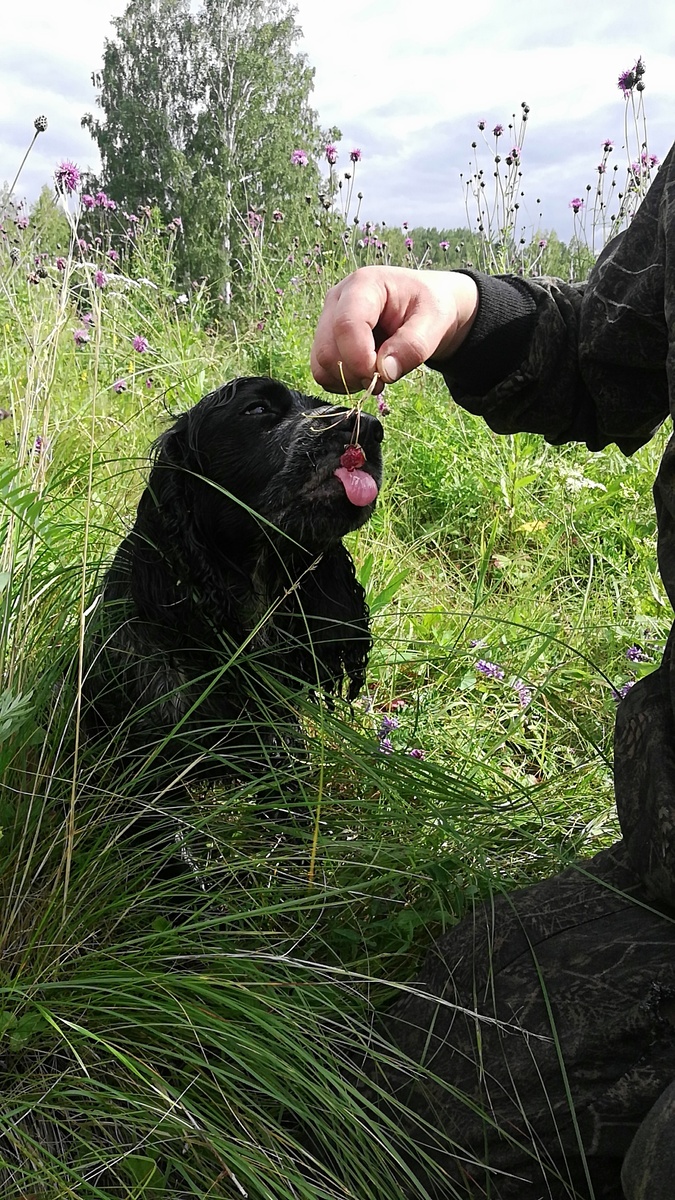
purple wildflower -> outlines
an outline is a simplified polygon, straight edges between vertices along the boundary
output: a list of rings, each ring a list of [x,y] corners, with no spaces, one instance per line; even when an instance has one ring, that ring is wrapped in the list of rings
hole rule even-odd
[[[626,649],[626,658],[630,661],[636,663],[644,663],[653,661],[651,658],[639,645],[635,644]]]
[[[383,736],[392,731],[399,728],[399,722],[397,718],[389,716],[385,714],[382,718],[379,736]]]
[[[618,703],[622,699],[626,697],[629,692],[635,685],[635,680],[630,680],[617,689],[613,689],[612,692],[613,699]]]
[[[484,131],[486,126],[486,121],[485,119],[481,119],[478,123],[478,128],[480,131]]]
[[[393,745],[390,739],[386,737],[380,739],[379,744],[379,749],[382,753],[389,754],[393,753]]]
[[[29,224],[29,219],[26,215],[22,215],[17,217],[15,223],[17,228],[21,230],[25,230]]]
[[[449,247],[449,243],[446,239],[439,242],[439,246],[444,253],[448,251]]]
[[[78,247],[84,254],[89,248],[87,241],[83,238],[79,238],[77,242]]]
[[[494,136],[498,137],[502,135],[504,131],[504,127],[500,124],[496,124],[492,131]]]
[[[350,151],[350,161],[354,164],[361,161],[362,156],[362,152],[360,148],[355,148]]]
[[[487,644],[486,639],[471,639],[468,644],[470,648],[484,648]]]
[[[292,165],[301,166],[306,166],[308,162],[308,155],[303,149],[294,149],[291,154],[291,160]]]
[[[86,210],[90,210],[94,208],[96,203],[95,199],[92,195],[87,193],[81,196],[81,201],[82,205]]]
[[[378,400],[378,411],[381,416],[386,416],[390,414],[391,410],[389,405],[386,399],[381,395]]]
[[[404,241],[405,247],[408,250],[412,250],[414,246],[414,240],[410,237],[406,237]]]
[[[481,659],[476,662],[475,669],[487,678],[499,680],[504,680],[504,670],[497,664]]]
[[[250,230],[254,233],[258,232],[262,224],[263,219],[260,214],[253,210],[249,210],[247,213],[247,223]]]
[[[79,348],[84,345],[89,341],[89,334],[86,329],[78,329],[73,331],[73,335],[75,346]]]
[[[183,232],[183,222],[182,217],[176,215],[173,219],[173,224],[177,231]]]
[[[109,249],[107,252],[107,257],[113,262],[118,262],[120,257],[118,252],[114,249]]]
[[[572,208],[575,215],[579,213],[584,204],[584,200],[582,198],[576,197],[569,202],[569,206]]]
[[[94,325],[94,318],[92,313],[88,312],[82,316],[82,322],[84,326],[88,328]]]
[[[66,259],[62,256],[58,256],[55,260],[55,265],[58,270],[63,271],[66,266]]]
[[[626,98],[630,94],[637,81],[634,69],[624,71],[620,74],[617,85]]]
[[[110,198],[106,198],[105,202],[102,206],[108,210],[115,211],[117,208],[117,204],[114,200]]]
[[[603,161],[597,166],[597,170],[599,174],[604,174],[606,171],[606,165]]]
[[[115,393],[119,394],[127,390],[127,384],[124,378],[118,378],[113,384],[113,389]]]
[[[330,166],[332,166],[336,164],[338,157],[338,153],[337,148],[332,144],[330,144],[325,147],[325,156]]]
[[[35,439],[33,447],[33,451],[36,456],[39,456],[46,447],[45,439],[43,439],[41,435],[37,435]]]
[[[94,276],[94,280],[95,286],[99,288],[103,288],[107,285],[108,281],[108,277],[105,272],[99,269],[95,272]]]
[[[521,149],[517,146],[511,147],[510,155],[512,159],[517,163],[520,159]]]
[[[103,191],[99,191],[94,198],[95,204],[101,207],[106,207],[108,202],[107,194]]]
[[[69,160],[63,160],[57,167],[54,174],[54,178],[56,187],[63,192],[72,193],[76,191],[80,183],[81,175],[79,168]]]
[[[149,346],[148,340],[143,336],[139,335],[135,335],[132,340],[132,348],[138,353],[144,353],[148,350]]]
[[[272,220],[276,223],[280,223],[284,221],[284,215],[282,211],[277,209],[273,211],[272,216]]]
[[[611,139],[605,139],[603,143],[602,148],[605,153],[609,153],[612,149],[614,144]]]
[[[148,389],[152,387],[153,385],[153,381],[152,377],[147,377],[145,381],[145,385]]]
[[[650,168],[658,165],[659,161],[656,155],[651,155],[645,150],[643,150],[640,161],[645,168]]]
[[[408,752],[409,756],[415,759],[420,760],[425,759],[425,753],[424,749],[420,748],[413,748]]]
[[[527,708],[532,699],[532,694],[531,690],[522,679],[518,678],[514,680],[513,686],[518,698],[519,703],[522,708]]]
[[[538,248],[542,250],[546,248],[548,243],[547,238],[543,238],[538,241]]]

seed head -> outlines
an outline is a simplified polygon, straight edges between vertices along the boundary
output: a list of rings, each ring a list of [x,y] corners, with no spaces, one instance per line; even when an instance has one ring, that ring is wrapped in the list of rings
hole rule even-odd
[[[41,115],[36,117],[34,121],[34,127],[37,133],[41,133],[46,131],[48,127],[48,121],[45,115]]]

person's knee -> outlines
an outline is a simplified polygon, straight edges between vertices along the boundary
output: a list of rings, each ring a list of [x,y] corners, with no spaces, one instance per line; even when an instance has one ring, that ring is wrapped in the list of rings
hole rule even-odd
[[[662,1094],[650,1110],[635,1134],[623,1163],[621,1179],[625,1200],[672,1200],[675,1190],[675,1081]]]

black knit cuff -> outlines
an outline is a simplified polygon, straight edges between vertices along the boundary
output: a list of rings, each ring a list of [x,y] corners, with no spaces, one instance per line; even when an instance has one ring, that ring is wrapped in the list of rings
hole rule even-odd
[[[442,372],[451,391],[475,396],[484,395],[516,369],[525,359],[536,321],[536,304],[527,284],[516,276],[503,277],[491,276],[471,270],[462,270],[476,282],[479,293],[478,313],[467,339],[453,356],[442,362],[429,360],[427,365]]]

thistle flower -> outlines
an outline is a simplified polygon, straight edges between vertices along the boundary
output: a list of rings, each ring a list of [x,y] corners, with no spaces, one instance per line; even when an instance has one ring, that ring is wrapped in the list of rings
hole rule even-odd
[[[325,147],[325,156],[330,166],[332,166],[336,164],[338,157],[338,153],[337,148],[332,144],[330,144]]]
[[[410,237],[406,237],[404,241],[405,248],[408,250],[412,250],[414,246],[414,240]]]
[[[74,163],[69,160],[63,160],[57,167],[54,174],[55,185],[57,189],[65,193],[72,193],[76,191],[80,183],[81,175],[79,168]]]
[[[86,193],[81,196],[81,202],[84,209],[89,210],[93,209],[96,203],[95,198],[90,194]]]
[[[493,129],[493,136],[498,137],[502,135],[504,131],[503,125],[497,123]]]
[[[303,149],[293,149],[290,160],[292,165],[301,166],[306,166],[308,162],[308,155]]]
[[[547,238],[543,238],[538,241],[538,248],[542,250],[546,248],[548,244]]]
[[[73,335],[75,346],[79,348],[84,345],[89,341],[89,334],[86,329],[78,329],[73,331]]]
[[[447,240],[443,240],[438,243],[440,248],[444,253],[448,251],[449,247],[449,243]]]
[[[350,151],[350,160],[352,163],[356,163],[360,161],[362,157],[362,152],[359,148],[355,148]]]
[[[282,211],[277,209],[273,211],[272,215],[272,219],[275,223],[279,223],[284,221],[284,215]]]
[[[25,230],[29,225],[29,219],[26,215],[22,215],[16,218],[15,223],[16,227],[21,230]]]
[[[486,121],[485,119],[481,119],[478,123],[478,128],[480,131],[484,131],[486,126]]]
[[[497,664],[481,659],[476,662],[475,669],[489,679],[504,680],[504,670]]]
[[[108,203],[108,199],[107,194],[103,191],[99,191],[95,197],[95,205],[102,207],[106,207]]]
[[[582,198],[576,197],[569,202],[569,206],[572,208],[575,215],[579,213],[584,204],[584,200]]]
[[[82,317],[82,322],[85,327],[88,328],[94,325],[94,318],[92,312],[87,312]]]
[[[619,76],[617,85],[626,98],[630,94],[637,81],[634,69],[623,71]]]
[[[58,270],[62,272],[65,268],[67,259],[62,256],[57,256],[55,260],[55,265]]]
[[[144,353],[148,350],[149,346],[148,340],[143,336],[139,335],[135,335],[132,340],[132,348],[138,353]]]
[[[118,378],[113,384],[113,389],[115,393],[119,394],[127,390],[127,384],[124,378]]]
[[[94,276],[94,280],[95,286],[102,289],[108,284],[108,277],[105,272],[99,269],[95,272]]]
[[[611,139],[605,139],[603,143],[602,148],[605,153],[609,153],[612,149],[614,144]]]
[[[107,257],[113,262],[118,262],[120,257],[118,252],[114,249],[110,248],[107,252]]]
[[[389,405],[385,398],[381,395],[378,400],[378,411],[381,416],[385,416],[389,415],[391,410]]]

